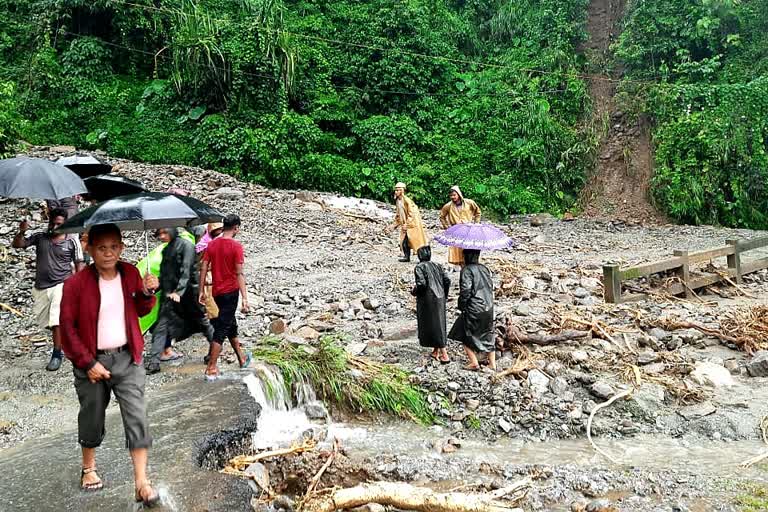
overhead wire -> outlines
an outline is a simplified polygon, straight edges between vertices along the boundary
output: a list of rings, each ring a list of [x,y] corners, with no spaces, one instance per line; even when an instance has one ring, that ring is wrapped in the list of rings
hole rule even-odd
[[[422,53],[395,47],[390,48],[363,43],[346,41],[320,36],[300,33],[287,30],[262,27],[267,33],[280,34],[285,34],[295,37],[338,45],[383,52],[396,52],[401,54],[424,59],[430,59],[457,64],[492,68],[532,74],[549,75],[576,78],[583,80],[594,80],[619,83],[658,84],[658,81],[621,78],[616,78],[605,75],[600,75],[574,72],[545,70],[537,68],[512,66],[508,65]],[[181,10],[140,4],[126,0],[108,0],[107,4],[117,4],[149,10],[184,16],[196,16]],[[232,20],[215,17],[205,13],[212,20],[222,22],[231,22]]]
[[[455,97],[466,96],[467,92],[449,93],[440,93],[417,91],[391,90],[374,88],[363,88],[352,85],[346,85],[326,84],[330,87],[340,91],[355,91],[363,93],[373,93],[414,96],[443,97]],[[153,57],[153,59],[167,59],[168,57],[157,53],[107,41],[101,40],[100,42],[111,47],[119,48],[126,51],[136,53]],[[276,83],[280,83],[280,78],[270,75],[256,73],[240,70],[239,75],[255,78],[261,78],[273,81]],[[494,93],[479,93],[479,95],[485,97],[510,96],[520,94],[516,91],[505,91]],[[555,89],[551,90],[530,91],[534,94],[549,95],[566,93],[568,89]],[[58,33],[71,36],[80,37],[88,34],[84,34],[72,32],[59,28]],[[208,69],[214,69],[219,71],[230,72],[227,68],[212,65],[203,66]],[[315,85],[314,81],[297,79],[296,82]]]

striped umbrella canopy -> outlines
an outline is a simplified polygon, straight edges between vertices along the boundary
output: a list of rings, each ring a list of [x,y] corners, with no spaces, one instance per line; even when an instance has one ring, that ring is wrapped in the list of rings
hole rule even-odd
[[[492,225],[483,223],[474,224],[470,223],[458,224],[451,227],[444,232],[434,237],[437,242],[447,246],[458,247],[464,249],[473,249],[482,251],[495,250],[510,248],[516,245],[515,241],[498,228]]]

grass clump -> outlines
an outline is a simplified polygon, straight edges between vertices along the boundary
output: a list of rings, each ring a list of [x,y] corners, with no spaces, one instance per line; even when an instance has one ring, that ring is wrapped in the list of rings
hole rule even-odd
[[[434,424],[435,417],[428,405],[424,391],[410,383],[408,373],[391,365],[349,355],[334,337],[323,337],[311,345],[299,345],[286,342],[276,338],[265,338],[252,351],[254,358],[279,368],[288,387],[306,382],[312,385],[321,399],[332,402],[355,411],[366,412],[382,412],[411,420],[424,425]]]
[[[768,510],[768,488],[757,484],[749,486],[746,492],[736,497],[736,504],[738,505],[741,512],[755,512]]]

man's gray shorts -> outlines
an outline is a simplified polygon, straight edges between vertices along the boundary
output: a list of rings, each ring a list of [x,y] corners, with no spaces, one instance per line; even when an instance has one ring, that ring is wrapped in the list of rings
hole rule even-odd
[[[118,402],[123,422],[127,448],[132,449],[149,448],[152,442],[149,432],[144,395],[145,379],[145,371],[142,366],[133,363],[130,351],[127,346],[124,351],[98,355],[97,359],[111,374],[111,379],[92,383],[88,380],[87,372],[74,367],[75,387],[80,404],[80,411],[78,417],[78,437],[80,445],[86,448],[94,448],[100,446],[105,434],[105,414],[112,392]]]

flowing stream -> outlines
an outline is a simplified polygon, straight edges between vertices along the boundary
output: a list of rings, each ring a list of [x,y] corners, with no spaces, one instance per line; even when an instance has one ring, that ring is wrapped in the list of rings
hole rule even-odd
[[[423,428],[404,421],[392,420],[350,424],[336,423],[330,420],[310,387],[304,383],[294,383],[290,390],[277,371],[267,366],[259,366],[251,373],[236,375],[211,383],[186,382],[170,387],[150,397],[149,410],[154,443],[150,456],[150,475],[165,497],[162,509],[183,512],[248,512],[251,491],[243,481],[200,468],[195,462],[196,445],[208,434],[232,427],[242,417],[253,414],[254,402],[262,406],[257,429],[251,438],[255,448],[269,448],[286,445],[307,436],[329,441],[338,437],[353,455],[376,457],[383,454],[396,454],[437,459],[458,457],[494,463],[518,463],[607,465],[606,461],[599,459],[586,440],[525,443],[504,439],[492,444],[476,441],[464,441],[456,454],[441,454],[434,450],[431,441],[449,438],[450,432],[439,427]],[[64,510],[121,512],[135,510],[131,466],[124,443],[120,417],[115,406],[108,411],[106,443],[98,450],[98,466],[106,487],[100,492],[86,493],[79,490],[79,454],[75,426],[64,432],[45,438],[32,440],[0,453],[0,511],[54,512]],[[624,440],[596,439],[598,443],[624,465],[661,469],[686,469],[722,477],[747,477],[765,481],[764,472],[758,468],[742,469],[738,464],[766,449],[760,442],[711,442],[641,436]]]

